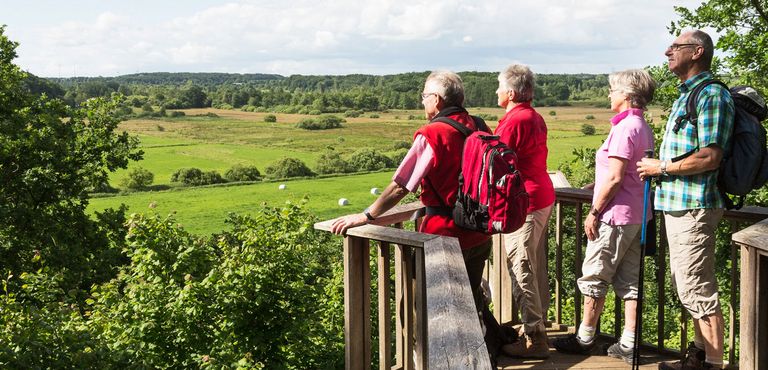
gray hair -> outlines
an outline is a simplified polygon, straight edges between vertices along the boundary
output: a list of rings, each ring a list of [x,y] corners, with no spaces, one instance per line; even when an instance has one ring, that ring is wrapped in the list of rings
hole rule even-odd
[[[714,51],[714,46],[712,38],[706,33],[700,30],[697,29],[689,31],[689,37],[691,42],[701,46],[704,50],[701,61],[707,69],[710,69],[712,63]]]
[[[528,66],[518,64],[511,64],[498,75],[499,86],[505,91],[514,91],[515,95],[514,102],[527,102],[533,99],[535,83],[535,76]]]
[[[628,97],[630,102],[631,107],[643,109],[648,105],[653,98],[654,92],[656,87],[656,83],[647,71],[640,69],[631,69],[629,70],[613,73],[609,75],[609,82],[611,89],[620,92]]]
[[[434,71],[427,77],[425,84],[425,91],[437,93],[442,98],[447,106],[463,106],[464,100],[464,88],[462,80],[456,73],[445,70],[440,70]]]

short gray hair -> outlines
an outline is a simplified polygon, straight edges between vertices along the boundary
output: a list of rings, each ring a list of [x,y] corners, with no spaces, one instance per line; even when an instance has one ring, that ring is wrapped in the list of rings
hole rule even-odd
[[[498,79],[500,87],[506,91],[512,90],[515,94],[514,102],[527,102],[533,99],[535,84],[535,76],[528,66],[518,64],[513,64],[509,66],[499,74]]]
[[[620,92],[628,97],[630,101],[630,105],[635,108],[645,109],[653,98],[654,92],[656,87],[656,83],[647,71],[640,69],[631,69],[629,70],[613,73],[609,75],[609,82],[611,89]]]
[[[445,70],[439,70],[437,71],[433,71],[427,78],[425,84],[425,90],[429,89],[440,96],[444,101],[447,106],[463,106],[464,100],[464,88],[462,80],[456,73]]]
[[[712,63],[714,51],[714,46],[712,38],[706,33],[697,29],[689,31],[690,42],[702,46],[704,51],[702,57],[702,62],[706,68],[706,69],[710,69]]]

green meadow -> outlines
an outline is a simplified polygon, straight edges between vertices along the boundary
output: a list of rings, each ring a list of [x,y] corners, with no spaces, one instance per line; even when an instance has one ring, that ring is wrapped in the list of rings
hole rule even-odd
[[[206,171],[215,170],[222,174],[234,164],[256,165],[263,174],[265,167],[281,158],[292,157],[300,159],[313,169],[320,153],[330,146],[346,156],[361,148],[373,148],[386,154],[395,151],[394,144],[400,141],[410,142],[414,131],[424,123],[423,111],[391,111],[379,114],[379,118],[370,118],[369,114],[356,118],[348,118],[342,129],[310,131],[296,128],[295,123],[310,116],[294,114],[277,114],[277,123],[264,123],[264,113],[209,109],[184,110],[186,117],[170,119],[138,119],[124,122],[120,128],[139,137],[144,154],[143,161],[131,163],[129,167],[143,167],[155,175],[154,185],[170,186],[170,190],[124,193],[114,196],[91,199],[90,212],[127,205],[130,213],[141,212],[173,213],[178,222],[191,232],[205,234],[222,231],[228,213],[252,213],[265,205],[280,206],[287,201],[300,202],[307,198],[306,207],[323,220],[361,210],[376,198],[370,192],[372,187],[384,188],[390,181],[393,171],[356,175],[202,187],[182,187],[170,182],[171,173],[183,167],[196,167]],[[549,132],[549,150],[548,167],[555,170],[561,162],[570,160],[574,148],[599,146],[610,128],[609,118],[614,114],[607,109],[580,107],[537,108],[547,121]],[[110,184],[118,189],[128,170],[119,170],[110,177]],[[503,110],[496,108],[469,109],[472,114],[481,113],[502,116]],[[596,129],[596,135],[586,136],[580,132],[583,123],[593,124]],[[349,206],[338,206],[339,198],[349,199]],[[210,111],[220,117],[202,116]],[[286,184],[286,190],[278,190],[279,184]],[[488,121],[493,129],[498,122]]]

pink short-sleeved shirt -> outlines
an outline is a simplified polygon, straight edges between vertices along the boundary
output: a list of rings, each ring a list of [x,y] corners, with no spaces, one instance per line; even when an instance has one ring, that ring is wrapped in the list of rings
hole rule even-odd
[[[432,148],[428,144],[426,138],[422,135],[416,135],[414,142],[393,176],[393,181],[399,185],[407,189],[408,191],[413,192],[417,189],[421,181],[427,174],[431,167],[431,163],[434,155]]]
[[[615,115],[611,120],[612,127],[607,138],[596,154],[596,177],[593,202],[597,196],[601,188],[606,182],[609,175],[609,158],[614,157],[628,160],[620,188],[616,193],[614,197],[602,211],[601,221],[608,224],[617,225],[642,224],[643,196],[644,189],[643,183],[638,176],[636,163],[642,159],[646,150],[654,148],[653,133],[643,117],[643,110],[632,108]],[[647,212],[648,221],[652,218],[650,206]]]

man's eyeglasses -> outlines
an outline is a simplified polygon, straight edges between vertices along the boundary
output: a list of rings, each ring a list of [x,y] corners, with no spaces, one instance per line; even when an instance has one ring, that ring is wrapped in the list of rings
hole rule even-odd
[[[429,96],[433,95],[437,95],[440,96],[436,93],[422,93],[421,96],[422,100],[426,100]]]
[[[667,49],[673,51],[678,51],[682,48],[692,46],[697,47],[701,45],[693,43],[688,43],[678,44],[672,43],[674,44],[669,45]]]

